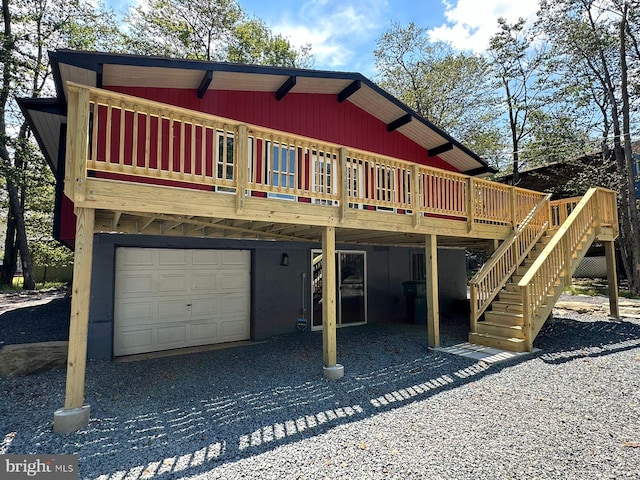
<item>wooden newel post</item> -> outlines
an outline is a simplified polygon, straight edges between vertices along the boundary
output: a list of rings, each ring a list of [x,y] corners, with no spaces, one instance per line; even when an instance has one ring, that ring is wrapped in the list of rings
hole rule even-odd
[[[572,282],[571,273],[572,254],[570,244],[570,237],[566,231],[562,240],[563,244],[563,248],[565,259],[565,269],[564,273],[565,281],[565,287],[571,286]]]
[[[94,209],[88,208],[76,208],[76,230],[71,309],[66,385],[65,408],[54,413],[54,430],[60,432],[71,432],[87,426],[89,418],[89,407],[84,405],[84,395],[87,343],[89,314],[91,279],[93,239],[95,216]]]
[[[242,124],[238,126],[238,145],[234,153],[235,157],[234,162],[236,166],[236,210],[238,214],[242,213],[244,206],[248,184],[249,159],[248,146],[248,129],[246,125]]]
[[[475,220],[475,183],[473,177],[469,177],[468,181],[467,192],[467,206],[468,218],[467,216],[468,224],[468,230],[470,233],[473,229]]]
[[[477,314],[478,310],[477,306],[478,302],[478,287],[475,283],[469,284],[470,290],[470,331],[475,334],[477,327],[477,319],[478,315]]]
[[[420,191],[420,168],[417,164],[412,166],[411,175],[412,173],[412,184],[411,186],[412,190],[411,203],[413,212],[412,213],[413,220],[412,221],[414,229],[420,225],[421,212],[422,198],[423,192]]]
[[[89,133],[90,95],[88,89],[81,89],[75,86],[69,86],[68,113],[67,120],[68,124],[67,133],[67,156],[65,164],[65,186],[64,191],[67,196],[75,202],[82,202],[85,198],[87,171],[87,164]]]
[[[510,206],[513,229],[517,229],[518,225],[518,216],[516,196],[516,192],[515,187],[510,187]]]
[[[532,329],[532,319],[531,302],[530,298],[531,290],[530,284],[521,287],[520,288],[522,296],[523,306],[523,319],[524,337],[525,351],[530,352],[532,351],[532,338],[533,334]]]
[[[348,164],[346,147],[340,148],[338,157],[339,163],[340,181],[336,184],[340,185],[339,197],[340,211],[340,219],[342,220],[347,216],[349,207],[349,182],[351,182],[353,186],[353,180],[349,179],[348,169],[351,168]]]

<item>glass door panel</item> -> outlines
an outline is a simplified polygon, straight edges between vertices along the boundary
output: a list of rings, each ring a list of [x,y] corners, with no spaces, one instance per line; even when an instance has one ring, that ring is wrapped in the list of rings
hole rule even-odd
[[[366,285],[365,252],[339,251],[336,253],[337,271],[336,280],[337,302],[336,323],[338,327],[366,323]],[[322,300],[323,296],[322,287],[322,251],[313,249],[311,256],[311,287],[312,309],[312,329],[317,330],[322,328]]]
[[[318,329],[322,327],[322,251],[313,250],[311,254],[311,288],[312,310],[312,329]]]
[[[339,286],[340,302],[339,325],[355,324],[361,324],[366,322],[365,295],[365,254],[362,252],[340,252],[338,254],[340,259],[339,268]]]

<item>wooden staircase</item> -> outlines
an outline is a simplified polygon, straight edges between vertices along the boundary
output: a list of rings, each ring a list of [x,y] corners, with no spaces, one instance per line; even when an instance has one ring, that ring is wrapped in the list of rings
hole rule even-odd
[[[572,275],[593,242],[603,230],[613,225],[613,239],[617,234],[617,223],[612,223],[611,215],[602,212],[600,206],[611,199],[608,191],[601,189],[591,189],[584,197],[561,203],[543,200],[522,223],[511,238],[506,240],[470,282],[471,298],[471,329],[468,340],[472,343],[517,352],[532,351],[533,340],[549,317],[558,298],[566,286],[570,285]]]
[[[523,309],[524,311],[523,298],[518,283],[540,255],[544,248],[550,241],[555,232],[547,230],[534,246],[525,259],[498,294],[495,301],[491,302],[490,310],[484,312],[483,317],[477,322],[476,331],[469,334],[470,343],[492,347],[517,352],[526,351]],[[549,301],[556,301],[550,297]]]

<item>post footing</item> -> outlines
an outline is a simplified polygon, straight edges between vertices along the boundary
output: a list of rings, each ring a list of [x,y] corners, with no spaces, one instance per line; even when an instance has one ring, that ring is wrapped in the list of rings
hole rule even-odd
[[[333,366],[323,366],[323,377],[330,380],[338,380],[344,376],[344,366],[340,364],[337,364]]]
[[[59,433],[71,433],[88,426],[90,415],[90,405],[86,405],[79,408],[65,408],[59,409],[54,412],[54,420],[53,431]]]

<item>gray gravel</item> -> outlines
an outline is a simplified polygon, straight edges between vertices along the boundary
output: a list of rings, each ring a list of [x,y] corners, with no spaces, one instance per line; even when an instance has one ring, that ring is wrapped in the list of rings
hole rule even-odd
[[[615,323],[600,317],[568,313],[543,329],[534,345],[542,350],[528,357],[492,365],[426,349],[425,326],[394,324],[347,328],[338,331],[338,358],[345,366],[346,378],[332,383],[321,378],[321,334],[308,332],[277,337],[268,343],[131,363],[89,362],[86,377],[86,402],[92,406],[90,426],[77,434],[59,435],[51,433],[52,413],[63,404],[65,375],[61,370],[14,380],[0,379],[0,453],[74,453],[80,455],[80,478],[114,480],[151,478],[246,479],[318,478],[379,479],[434,478],[453,479],[550,479],[639,478],[640,464],[640,321],[634,318]],[[463,329],[457,322],[442,322],[449,342]]]

